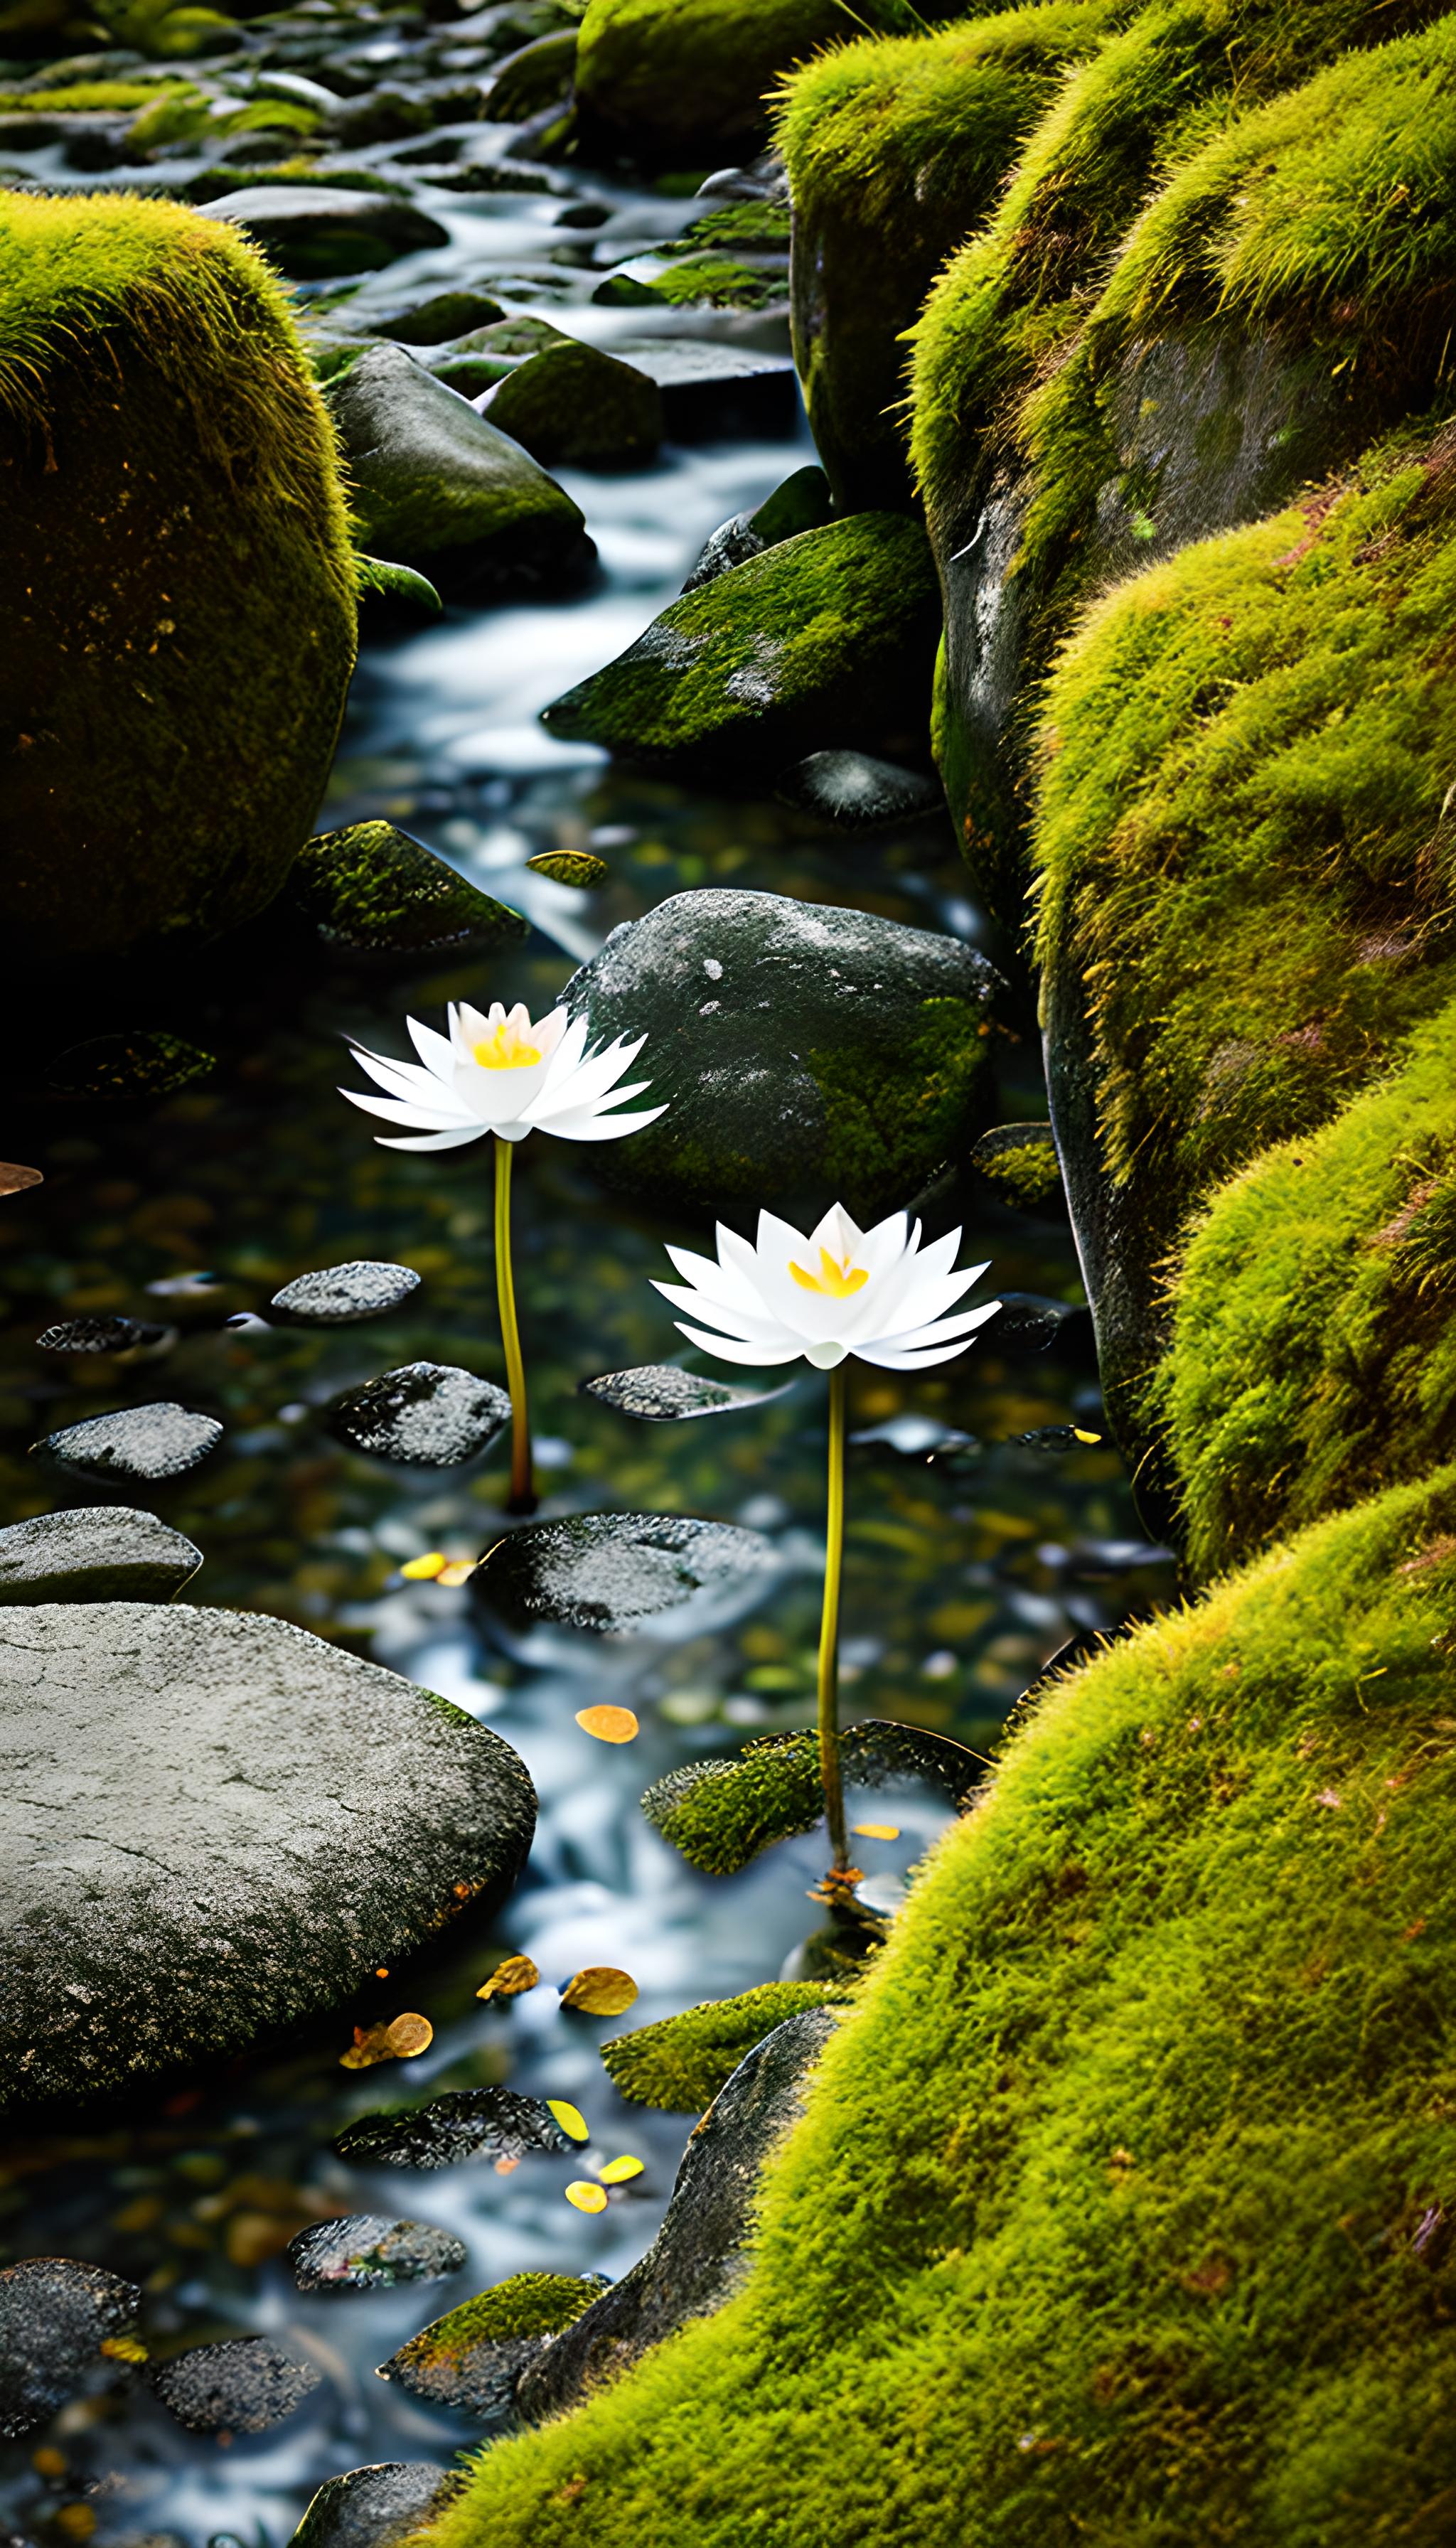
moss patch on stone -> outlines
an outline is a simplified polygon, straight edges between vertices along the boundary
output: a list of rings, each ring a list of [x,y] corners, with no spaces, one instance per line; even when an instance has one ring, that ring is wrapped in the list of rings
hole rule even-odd
[[[456,2362],[477,2347],[555,2333],[574,2323],[600,2295],[602,2285],[594,2279],[528,2270],[513,2276],[445,2314],[408,2341],[397,2360],[423,2368]]]
[[[576,66],[576,94],[585,130],[672,167],[711,166],[735,150],[748,154],[762,137],[768,122],[767,93],[774,79],[827,44],[861,33],[864,22],[914,23],[896,0],[868,0],[867,10],[855,9],[847,0],[590,0],[582,24]]]
[[[345,955],[366,956],[418,956],[474,947],[496,947],[524,939],[529,927],[523,917],[460,876],[445,861],[387,822],[373,820],[315,837],[301,851],[291,881],[292,898],[327,946]]]
[[[803,2009],[846,2002],[850,1994],[843,1984],[812,1981],[766,1982],[731,1999],[701,2003],[673,2017],[606,2042],[600,2048],[602,2062],[619,2093],[635,2102],[670,2112],[700,2112],[708,2106],[749,2051],[779,2025]]]
[[[1446,2080],[1456,1992],[1446,1863],[1455,1792],[1456,1479],[1449,1473],[1322,1524],[1198,1605],[1151,1623],[1053,1689],[1008,1750],[982,1807],[945,1837],[819,2064],[805,2118],[764,2179],[757,2250],[744,2293],[567,2421],[490,2452],[435,2534],[441,2548],[556,2548],[590,2527],[594,2548],[652,2548],[681,2538],[684,2502],[702,2548],[738,2548],[744,2537],[851,2537],[884,2548],[923,2534],[1000,2548],[1045,2537],[1199,2539],[1208,2548],[1361,2548],[1418,2530],[1456,2481],[1456,2435],[1442,2411],[1456,2271],[1449,2226],[1456,2135]]]

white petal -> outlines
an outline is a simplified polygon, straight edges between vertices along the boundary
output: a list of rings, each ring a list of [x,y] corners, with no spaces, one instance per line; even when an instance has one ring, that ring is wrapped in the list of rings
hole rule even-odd
[[[677,1271],[707,1299],[758,1314],[764,1307],[756,1286],[736,1264],[728,1264],[669,1244],[666,1251]]]
[[[359,1109],[387,1122],[410,1125],[422,1130],[460,1130],[470,1138],[484,1128],[474,1122],[462,1124],[459,1114],[443,1108],[433,1108],[411,1101],[379,1097],[341,1087],[338,1092]]]
[[[676,1323],[684,1336],[718,1359],[753,1366],[776,1365],[799,1359],[803,1352],[802,1341],[788,1336],[780,1345],[738,1344],[716,1335],[704,1332],[679,1320]]]
[[[673,1306],[683,1310],[742,1341],[783,1341],[785,1332],[780,1323],[760,1312],[740,1311],[708,1299],[685,1286],[670,1284],[654,1278],[654,1286]]]
[[[954,1337],[965,1340],[1000,1309],[1001,1303],[997,1300],[953,1318],[936,1320],[871,1340],[875,1347],[890,1351],[918,1350],[921,1346],[938,1345]],[[856,1349],[868,1353],[870,1346],[866,1345]]]
[[[538,1128],[553,1137],[573,1140],[611,1140],[633,1134],[656,1120],[668,1110],[665,1106],[621,1115],[601,1115],[589,1107],[542,1125]]]
[[[449,1082],[453,1075],[455,1052],[449,1039],[410,1017],[407,1017],[407,1029],[426,1069]]]
[[[470,1126],[461,1130],[427,1135],[412,1138],[402,1138],[379,1136],[375,1137],[380,1145],[403,1150],[426,1151],[446,1149],[461,1145],[478,1138],[489,1129],[483,1126]]]
[[[354,1045],[350,1049],[362,1070],[390,1095],[409,1099],[416,1096],[429,1107],[443,1105],[457,1114],[464,1110],[454,1107],[451,1083],[441,1081],[432,1073],[416,1064],[397,1062]]]

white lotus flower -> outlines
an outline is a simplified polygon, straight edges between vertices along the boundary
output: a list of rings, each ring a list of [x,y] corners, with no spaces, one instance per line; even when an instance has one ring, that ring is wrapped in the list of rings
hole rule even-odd
[[[760,1213],[756,1245],[719,1224],[717,1261],[682,1248],[667,1250],[684,1283],[655,1285],[669,1301],[706,1323],[677,1322],[682,1333],[719,1359],[753,1365],[782,1364],[802,1357],[817,1369],[832,1370],[850,1356],[890,1369],[914,1371],[955,1357],[1001,1305],[998,1299],[953,1318],[945,1315],[988,1269],[987,1263],[954,1271],[961,1233],[958,1228],[922,1249],[918,1221],[912,1228],[901,1211],[864,1233],[841,1205],[834,1206],[808,1237],[767,1211]]]
[[[451,1148],[492,1133],[511,1143],[536,1129],[565,1139],[600,1141],[634,1134],[666,1111],[665,1105],[624,1114],[614,1111],[649,1086],[649,1081],[615,1085],[642,1047],[646,1036],[588,1053],[586,1018],[571,1021],[561,1007],[534,1024],[522,1003],[507,1011],[497,1001],[486,1015],[466,1003],[449,1006],[447,1037],[410,1018],[407,1025],[420,1062],[395,1062],[354,1044],[355,1058],[386,1096],[340,1090],[358,1108],[409,1130],[409,1137],[375,1137],[385,1146],[423,1151]]]

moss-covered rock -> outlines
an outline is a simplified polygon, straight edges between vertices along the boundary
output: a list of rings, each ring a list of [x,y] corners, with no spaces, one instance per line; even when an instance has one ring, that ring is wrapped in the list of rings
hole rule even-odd
[[[762,1984],[731,1999],[704,2003],[601,2045],[601,2059],[614,2086],[628,2099],[662,2110],[698,2113],[710,2104],[748,2053],[772,2032],[801,2010],[846,2002],[850,1994],[844,1983],[783,1981]]]
[[[241,226],[286,274],[305,281],[362,273],[387,265],[407,251],[447,244],[448,234],[437,221],[411,204],[367,189],[316,186],[254,184],[211,200],[198,210],[203,218]]]
[[[662,400],[657,385],[643,373],[595,347],[572,340],[545,348],[512,367],[480,404],[480,411],[545,466],[627,467],[644,464],[654,458],[663,437]]]
[[[370,957],[418,956],[449,951],[486,950],[525,938],[529,926],[522,916],[473,885],[438,856],[388,823],[373,820],[315,837],[302,850],[291,879],[291,896],[327,947],[347,956]]]
[[[435,347],[502,319],[503,313],[499,302],[484,292],[467,289],[452,289],[430,295],[422,301],[412,302],[374,323],[377,335],[413,346]]]
[[[1017,1208],[1035,1210],[1057,1206],[1062,1200],[1061,1165],[1050,1123],[1029,1122],[996,1126],[980,1136],[969,1153],[969,1165],[988,1182],[1001,1200]]]
[[[1118,15],[1114,0],[1044,0],[920,37],[862,41],[835,47],[789,79],[774,125],[794,192],[792,306],[795,354],[812,430],[840,504],[903,507],[911,501],[905,411],[906,337],[939,267],[987,214],[1017,151],[1072,63],[1093,51]]]
[[[711,534],[682,588],[685,592],[696,589],[723,573],[803,530],[821,527],[831,519],[832,505],[827,478],[819,467],[810,464],[792,473],[758,507],[733,516]]]
[[[446,2314],[411,2337],[378,2372],[429,2405],[473,2416],[495,2418],[510,2412],[516,2381],[548,2339],[576,2322],[601,2296],[602,2282],[593,2276],[578,2277],[531,2271],[519,2273]]]
[[[1322,1524],[1197,1606],[1157,1620],[1052,1689],[1008,1751],[982,1807],[945,1837],[820,2060],[803,2123],[768,2170],[755,2259],[743,2294],[568,2420],[488,2454],[435,2534],[440,2548],[566,2548],[588,2506],[593,2548],[656,2548],[681,2540],[684,2501],[701,2548],[837,2536],[896,2548],[910,2535],[979,2542],[1198,2540],[1209,2548],[1356,2548],[1439,2528],[1456,2473],[1456,2435],[1444,2411],[1455,2256],[1447,2228],[1456,2137],[1446,2084],[1456,1989],[1445,1868],[1454,1793],[1456,1482],[1449,1473]]]
[[[574,1013],[585,1009],[593,1039],[647,1035],[640,1070],[651,1078],[651,1102],[669,1106],[657,1123],[603,1151],[601,1172],[630,1189],[728,1216],[774,1204],[820,1212],[837,1198],[861,1218],[901,1205],[974,1137],[990,1104],[993,1008],[1003,986],[992,965],[960,942],[859,911],[723,888],[681,893],[616,931],[562,995]],[[774,1022],[792,1020],[791,1041]]]
[[[543,714],[555,733],[593,741],[646,766],[738,777],[769,775],[814,749],[839,745],[924,753],[941,603],[930,549],[917,523],[897,515],[870,512],[795,535],[679,598],[615,661],[553,703]]]
[[[174,206],[126,197],[0,197],[0,445],[10,489],[0,546],[6,594],[0,612],[0,797],[4,808],[0,905],[14,961],[53,964],[233,926],[272,898],[310,828],[326,777],[355,649],[354,574],[329,425],[309,378],[285,300],[259,257],[235,231]]]
[[[487,121],[523,122],[571,95],[580,31],[574,27],[542,35],[504,57],[496,67],[484,108]]]
[[[420,366],[401,345],[373,347],[327,385],[325,395],[349,463],[354,505],[370,545],[424,573],[445,592],[491,593],[558,588],[580,581],[595,556],[579,507],[530,456]]]
[[[576,61],[576,93],[585,139],[671,166],[704,168],[752,151],[764,137],[768,121],[767,93],[778,76],[825,45],[859,33],[865,20],[845,0],[588,0]]]

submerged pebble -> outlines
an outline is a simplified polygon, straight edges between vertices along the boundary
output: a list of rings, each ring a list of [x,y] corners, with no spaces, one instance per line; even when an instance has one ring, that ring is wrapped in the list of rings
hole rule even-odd
[[[421,1278],[413,1269],[398,1263],[353,1260],[340,1265],[312,1271],[293,1279],[273,1296],[270,1306],[290,1317],[324,1323],[347,1323],[381,1316],[400,1306],[418,1286]]]
[[[298,2290],[305,2292],[378,2289],[399,2283],[442,2279],[462,2269],[468,2252],[459,2237],[427,2224],[365,2214],[317,2223],[294,2237],[286,2251]]]
[[[46,1328],[36,1341],[40,1349],[52,1352],[116,1354],[150,1347],[159,1347],[175,1336],[176,1330],[157,1323],[139,1321],[128,1317],[94,1315],[65,1320]]]
[[[159,1402],[87,1419],[61,1429],[33,1446],[36,1452],[47,1452],[63,1464],[94,1474],[156,1482],[184,1475],[201,1463],[223,1438],[223,1423],[174,1402]]]
[[[706,1588],[725,1591],[774,1570],[779,1562],[771,1544],[758,1533],[726,1524],[677,1515],[619,1514],[584,1515],[516,1530],[490,1549],[471,1580],[484,1598],[509,1622],[520,1627],[547,1621],[601,1633],[625,1627],[686,1601]]]
[[[128,2340],[141,2301],[135,2285],[96,2266],[66,2258],[41,2257],[23,2260],[0,2271],[0,2435],[19,2436],[49,2417],[66,2401],[115,2379],[126,2362],[140,2357],[140,2347]]]
[[[581,1391],[625,1414],[647,1421],[682,1420],[753,1407],[782,1393],[782,1389],[767,1389],[708,1378],[669,1365],[641,1367],[603,1375],[580,1384]]]
[[[509,1397],[496,1385],[460,1368],[420,1361],[389,1372],[335,1402],[327,1419],[335,1436],[357,1452],[406,1465],[454,1467],[479,1455],[492,1445],[510,1414]]]
[[[347,2127],[333,2142],[337,2155],[356,2165],[388,2164],[435,2170],[479,2154],[520,2156],[532,2150],[561,2154],[572,2148],[572,2141],[557,2123],[547,2102],[499,2087],[447,2092],[413,2111],[370,2113]]]
[[[162,2405],[187,2430],[197,2433],[258,2433],[288,2418],[321,2383],[322,2375],[313,2363],[285,2353],[260,2334],[195,2347],[152,2369],[149,2382]]]

